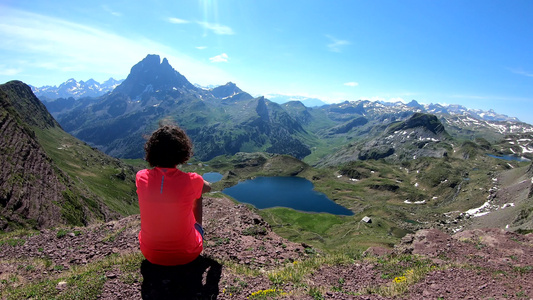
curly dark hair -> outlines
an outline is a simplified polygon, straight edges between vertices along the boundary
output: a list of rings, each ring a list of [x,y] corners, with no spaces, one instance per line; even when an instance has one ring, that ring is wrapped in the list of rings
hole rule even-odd
[[[186,163],[193,154],[192,147],[192,143],[186,132],[176,125],[161,125],[156,131],[154,131],[145,144],[144,149],[146,153],[146,159],[151,167],[155,167],[172,168],[179,164]]]

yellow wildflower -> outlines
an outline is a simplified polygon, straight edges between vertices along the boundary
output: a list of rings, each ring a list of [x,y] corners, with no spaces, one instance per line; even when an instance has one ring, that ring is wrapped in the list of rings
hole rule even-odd
[[[406,277],[404,276],[398,276],[400,277],[395,277],[394,280],[395,283],[400,283],[406,281]]]
[[[264,290],[259,290],[255,292],[252,292],[248,298],[247,296],[247,299],[254,298],[261,298],[274,295],[282,295],[284,294],[282,290],[280,289],[268,289]]]

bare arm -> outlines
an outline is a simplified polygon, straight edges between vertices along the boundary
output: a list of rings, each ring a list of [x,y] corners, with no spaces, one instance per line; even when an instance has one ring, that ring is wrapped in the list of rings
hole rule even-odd
[[[204,180],[204,184],[202,190],[202,194],[206,193],[211,191],[211,188],[210,183]]]
[[[203,197],[201,197],[195,201],[193,207],[193,212],[197,223],[201,225],[202,225],[203,217]],[[204,184],[202,190],[202,194],[206,193],[211,191],[211,188],[210,183],[204,180]]]
[[[203,202],[203,198],[201,196],[199,199],[195,200],[193,207],[193,212],[196,222],[197,223],[201,225],[202,225],[203,217],[203,205],[202,207]]]

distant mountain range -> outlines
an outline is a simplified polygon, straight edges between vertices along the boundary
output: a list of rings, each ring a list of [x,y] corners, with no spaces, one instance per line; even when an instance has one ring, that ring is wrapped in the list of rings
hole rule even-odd
[[[34,94],[41,99],[54,100],[60,98],[68,98],[73,97],[75,100],[83,97],[98,97],[113,90],[124,81],[111,78],[101,84],[93,79],[90,79],[86,81],[77,81],[74,79],[70,79],[56,87],[57,86],[46,86],[38,87],[30,86]]]
[[[70,79],[56,87],[57,86],[49,86],[35,87],[30,85],[34,94],[39,98],[51,102],[59,98],[71,98],[78,99],[84,97],[98,97],[112,91],[121,84],[124,80],[116,80],[112,78],[101,84],[91,78],[87,82]],[[470,109],[464,106],[453,104],[449,105],[431,104],[420,104],[415,99],[405,105],[403,102],[396,102],[376,101],[386,106],[400,106],[404,105],[430,113],[448,113],[454,115],[459,115],[470,116],[478,120],[493,121],[508,121],[521,122],[518,118],[500,114],[492,110],[486,111],[478,109]],[[268,94],[263,96],[267,99],[278,104],[284,104],[288,102],[295,101],[301,102],[305,107],[320,107],[328,104],[320,99],[305,96],[277,94]],[[213,85],[205,86],[194,84],[195,87],[207,91],[211,91],[216,88],[235,84],[231,82],[223,86],[217,86]]]
[[[157,55],[149,55],[133,67],[127,78],[113,90],[98,97],[41,99],[64,129],[82,140],[112,156],[126,158],[143,158],[143,136],[155,129],[161,119],[173,120],[187,130],[195,145],[195,156],[201,160],[208,160],[220,155],[232,155],[238,152],[266,152],[291,155],[313,164],[339,164],[347,161],[382,158],[396,160],[408,159],[414,156],[443,156],[452,149],[453,139],[467,140],[482,138],[492,143],[499,141],[509,134],[531,134],[533,127],[516,119],[490,111],[472,110],[459,105],[420,104],[414,100],[406,104],[363,100],[321,105],[317,107],[308,107],[313,103],[319,104],[318,99],[286,98],[276,95],[253,97],[232,83],[212,88],[200,88],[192,84],[181,74],[172,68],[166,59],[162,59]],[[439,133],[434,132],[435,125],[445,129]],[[291,100],[282,104],[271,101],[269,97],[281,102]],[[383,139],[396,142],[387,146]],[[400,125],[407,121],[410,126]],[[523,153],[527,154],[529,150],[525,148]]]

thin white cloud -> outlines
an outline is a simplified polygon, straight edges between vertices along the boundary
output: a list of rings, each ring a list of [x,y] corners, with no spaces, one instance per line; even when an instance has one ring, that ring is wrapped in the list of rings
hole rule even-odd
[[[522,69],[509,69],[511,72],[516,74],[525,76],[529,77],[533,77],[533,73],[531,72],[525,71]]]
[[[194,47],[199,50],[204,50],[208,48],[205,46],[196,46],[198,47]]]
[[[125,37],[94,27],[84,25],[42,15],[1,6],[2,12],[0,23],[0,63],[3,70],[0,80],[12,80],[14,74],[19,79],[36,86],[57,84],[69,78],[75,78],[79,80],[85,80],[92,78],[98,81],[105,80],[111,77],[122,79],[127,76],[132,66],[144,58],[148,54],[157,54],[168,59],[170,64],[192,82],[211,84],[219,83],[223,84],[234,79],[222,70],[178,52],[174,48],[164,45],[141,36]]]
[[[398,102],[407,103],[407,101],[401,97],[388,97],[388,98],[381,96],[374,96],[367,98],[364,97],[360,98],[363,99],[368,100],[373,102],[378,101],[389,102],[394,103]]]
[[[234,32],[230,27],[223,25],[213,23],[205,22],[196,22],[200,25],[206,29],[210,30],[214,33],[218,35],[232,35],[235,33]]]
[[[471,95],[455,94],[450,96],[452,98],[466,99],[475,100],[484,100],[492,98],[490,97],[485,96]]]
[[[351,44],[349,41],[345,40],[341,40],[334,37],[330,35],[326,35],[327,38],[330,39],[331,43],[327,44],[328,49],[333,52],[341,52],[343,47]]]
[[[121,17],[122,15],[122,13],[112,10],[109,6],[104,4],[103,6],[102,4],[102,9],[108,13],[112,15],[117,17]]]
[[[167,20],[171,23],[176,24],[185,24],[190,23],[190,22],[186,20],[173,17],[169,17]]]
[[[18,74],[23,70],[19,69],[13,68],[8,68],[4,65],[0,65],[0,75],[9,76],[13,76]]]
[[[353,87],[355,87],[359,85],[359,83],[357,82],[347,82],[343,84],[346,86]]]
[[[373,96],[369,98],[368,98],[365,100],[374,101],[372,102],[379,101],[385,101],[385,98],[380,96]],[[362,99],[365,99],[365,98],[366,97],[362,97]]]
[[[388,102],[396,103],[397,102],[407,103],[406,100],[400,97],[392,97],[394,98],[389,98]]]
[[[529,97],[505,96],[507,95],[476,95],[456,94],[452,94],[454,95],[450,95],[447,97],[454,99],[461,99],[477,101],[477,100],[482,101],[492,100],[495,101],[508,101],[525,102],[529,102],[533,101],[533,99]]]
[[[222,54],[209,58],[210,61],[215,63],[222,62],[228,62],[228,58],[229,58],[227,54],[226,53],[222,53]]]

